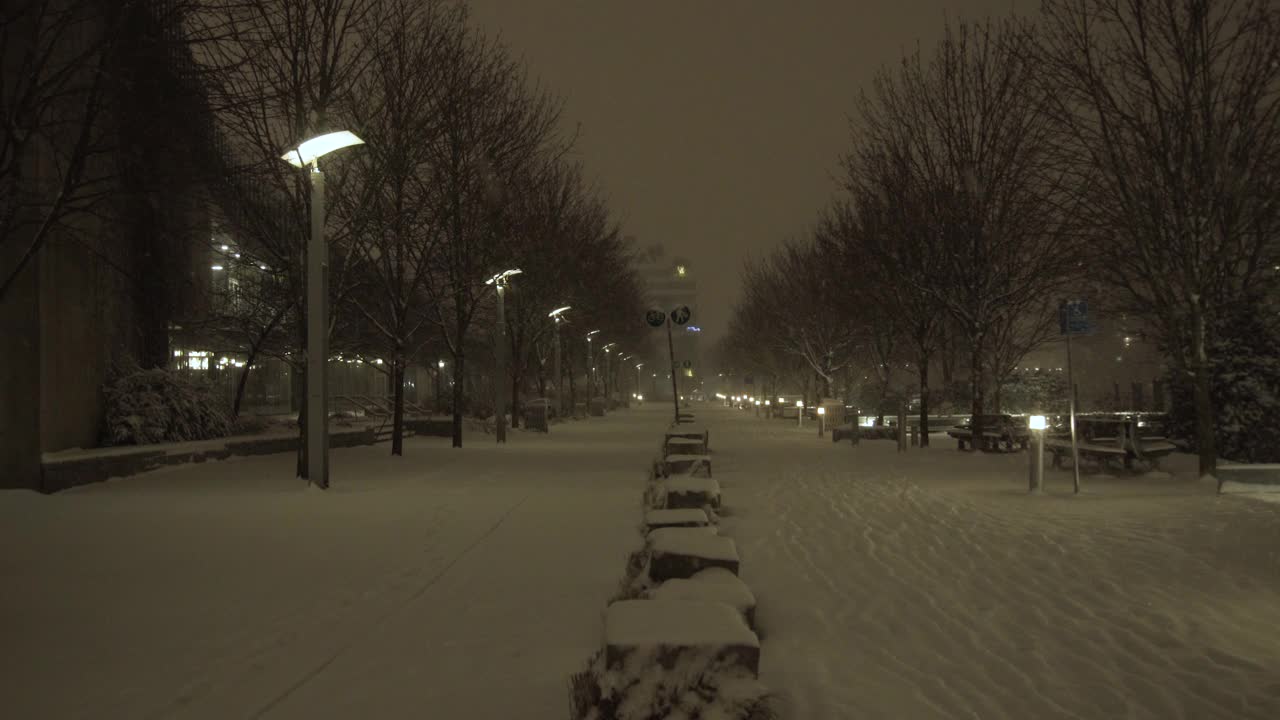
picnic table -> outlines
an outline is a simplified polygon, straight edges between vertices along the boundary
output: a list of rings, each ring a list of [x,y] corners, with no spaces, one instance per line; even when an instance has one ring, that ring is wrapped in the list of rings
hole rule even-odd
[[[1114,460],[1120,460],[1126,469],[1132,469],[1136,460],[1156,469],[1160,458],[1175,451],[1177,447],[1159,435],[1144,435],[1142,429],[1145,425],[1141,419],[1136,417],[1121,418],[1091,418],[1087,421],[1091,427],[1088,433],[1081,433],[1078,426],[1077,449],[1081,456],[1098,460],[1103,463]],[[1071,455],[1071,442],[1069,433],[1058,433],[1045,440],[1045,448],[1053,454],[1052,467],[1062,467],[1062,459]],[[1105,437],[1112,428],[1116,437]]]

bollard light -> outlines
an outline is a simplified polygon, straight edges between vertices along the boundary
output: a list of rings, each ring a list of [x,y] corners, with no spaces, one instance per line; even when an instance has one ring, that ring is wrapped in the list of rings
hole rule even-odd
[[[825,415],[825,407],[821,406],[817,408],[817,414],[820,415]]]
[[[1046,417],[1042,415],[1033,415],[1029,417],[1029,429],[1034,430],[1044,430],[1047,428]]]
[[[818,418],[818,437],[824,437],[825,421],[825,407],[820,405],[816,410]]]
[[[1033,415],[1028,417],[1028,427],[1032,431],[1031,435],[1032,445],[1029,453],[1029,492],[1034,493],[1041,493],[1043,489],[1044,443],[1047,425],[1046,417],[1042,415]]]

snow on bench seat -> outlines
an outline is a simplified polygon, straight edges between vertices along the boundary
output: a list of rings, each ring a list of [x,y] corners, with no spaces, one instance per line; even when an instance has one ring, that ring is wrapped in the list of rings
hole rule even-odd
[[[711,477],[711,459],[709,455],[701,454],[689,454],[679,453],[666,456],[661,462],[664,476],[684,474],[699,474],[699,470],[705,470],[706,476]]]
[[[689,475],[676,475],[663,480],[662,484],[666,494],[665,505],[667,509],[694,508],[702,508],[706,506],[717,508],[721,506],[720,488],[717,481],[709,477],[697,477]]]
[[[1214,475],[1217,479],[1220,493],[1280,492],[1280,464],[1247,464],[1233,465],[1221,464],[1216,467]]]
[[[685,429],[673,429],[667,431],[664,435],[664,442],[671,438],[681,438],[697,440],[701,440],[705,445],[709,447],[709,431],[704,429],[703,430]]]
[[[664,453],[669,457],[676,455],[706,455],[706,450],[705,441],[701,438],[677,437],[669,437],[665,438],[664,447]]]
[[[688,652],[709,653],[758,675],[760,647],[758,638],[734,608],[719,602],[707,602],[646,599],[620,601],[608,606],[605,616],[606,665],[612,669],[619,668],[634,654],[639,654],[642,661],[653,660],[667,669],[674,667],[681,655]]]
[[[754,628],[754,616],[756,601],[751,591],[740,578],[727,570],[719,567],[711,567],[697,573],[687,579],[676,578],[666,581],[659,586],[646,591],[645,596],[650,599],[657,600],[720,602],[732,607],[740,613],[749,627]]]
[[[665,509],[649,510],[645,515],[645,524],[648,530],[664,527],[700,527],[710,525],[710,521],[705,511],[699,507],[697,508]]]
[[[740,565],[735,542],[731,538],[706,533],[703,528],[660,528],[648,533],[647,540],[650,556],[648,573],[651,580],[658,583],[674,578],[687,578],[709,567],[720,567],[736,574]]]

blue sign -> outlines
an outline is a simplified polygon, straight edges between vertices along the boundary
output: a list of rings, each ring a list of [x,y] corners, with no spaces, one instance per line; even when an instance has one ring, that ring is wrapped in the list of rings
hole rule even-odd
[[[1093,329],[1089,323],[1087,302],[1083,300],[1069,300],[1061,303],[1059,307],[1059,317],[1060,335],[1068,336],[1089,334]]]
[[[689,332],[701,332],[701,328],[697,326],[687,326],[686,329]]]

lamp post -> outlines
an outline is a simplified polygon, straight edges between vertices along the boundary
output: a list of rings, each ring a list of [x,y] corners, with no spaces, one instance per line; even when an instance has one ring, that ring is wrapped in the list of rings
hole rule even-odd
[[[597,329],[586,333],[587,351],[587,362],[586,366],[588,395],[587,402],[589,407],[591,401],[594,394],[594,362],[593,353],[591,347],[592,341],[592,337],[601,331]]]
[[[497,368],[495,388],[496,443],[506,443],[505,393],[506,377],[506,336],[504,310],[504,293],[508,278],[523,271],[519,269],[509,269],[496,274],[486,281],[486,285],[494,285],[497,293],[496,332],[496,351]]]
[[[555,328],[554,370],[555,378],[557,412],[563,417],[565,413],[563,401],[561,370],[561,351],[560,326],[563,320],[563,313],[569,310],[571,306],[563,306],[550,312],[548,316],[553,319]]]
[[[306,303],[307,313],[306,334],[307,356],[306,365],[305,476],[311,484],[324,489],[329,487],[327,415],[327,277],[328,263],[326,243],[324,237],[324,176],[318,165],[319,158],[335,150],[364,143],[361,139],[346,130],[312,137],[282,155],[281,159],[301,169],[310,168],[311,190],[310,236],[306,250]]]
[[[611,342],[602,347],[604,355],[603,364],[602,391],[607,409],[609,396],[610,372],[610,353],[612,348],[616,347],[616,343]]]
[[[820,438],[824,437],[825,423],[825,406],[820,405],[816,410],[818,418],[818,437]]]
[[[1032,439],[1032,448],[1030,453],[1029,492],[1034,493],[1040,493],[1043,489],[1043,474],[1044,440],[1047,425],[1045,415],[1033,415],[1028,418]]]
[[[437,365],[437,371],[435,381],[435,403],[438,409],[443,411],[444,405],[442,402],[442,376],[446,363],[444,359],[439,359]]]
[[[797,400],[796,402],[798,421],[798,428],[802,428],[803,424],[804,410],[804,400]]]

